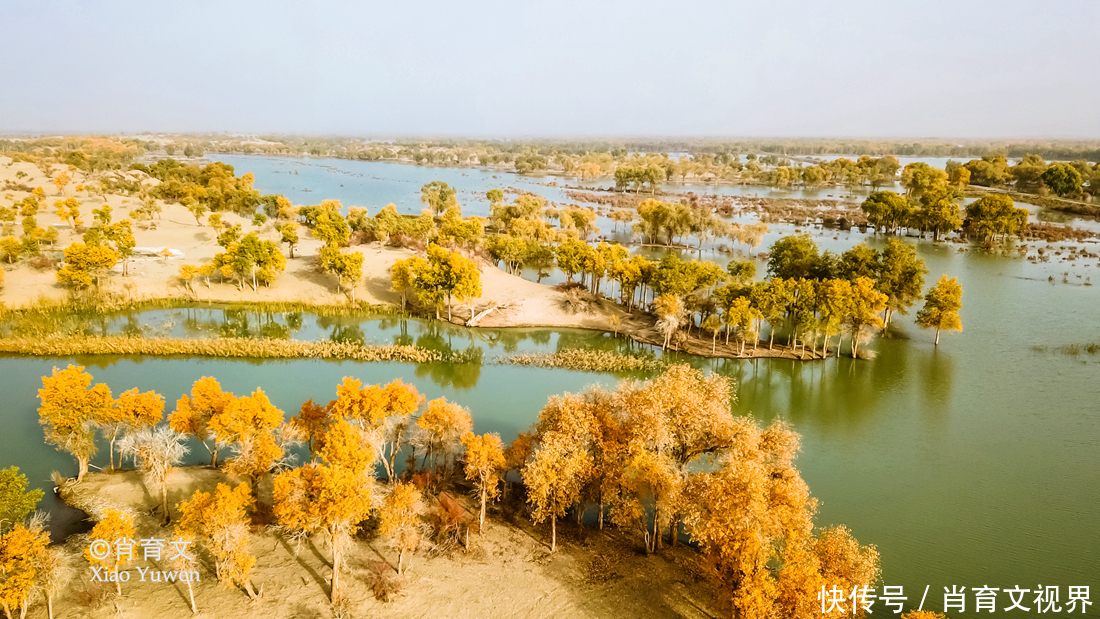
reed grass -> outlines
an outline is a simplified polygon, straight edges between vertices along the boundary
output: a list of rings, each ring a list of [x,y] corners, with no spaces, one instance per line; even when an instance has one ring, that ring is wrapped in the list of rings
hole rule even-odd
[[[369,362],[394,362],[423,363],[440,362],[463,363],[471,361],[465,352],[446,353],[421,347],[391,345],[371,346],[353,343],[321,341],[306,341],[242,338],[193,339],[175,338],[150,338],[115,336],[50,336],[43,338],[16,337],[0,339],[0,353],[31,356],[60,357],[87,355],[183,356],[198,357],[252,359],[316,359],[351,360]]]
[[[551,353],[527,353],[498,358],[498,363],[532,367],[569,369],[578,371],[610,373],[652,372],[662,370],[668,363],[651,354],[632,354],[600,350],[580,349],[568,349]]]

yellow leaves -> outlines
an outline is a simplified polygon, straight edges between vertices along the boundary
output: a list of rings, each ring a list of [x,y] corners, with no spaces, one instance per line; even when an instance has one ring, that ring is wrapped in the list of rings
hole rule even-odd
[[[269,471],[283,454],[283,449],[276,443],[273,432],[283,421],[284,413],[273,405],[261,389],[257,389],[252,395],[228,399],[220,412],[216,412],[210,417],[208,428],[220,444],[237,443],[237,455],[227,462],[227,471],[233,474],[254,477]]]
[[[581,489],[592,470],[592,457],[575,439],[557,432],[551,432],[542,437],[537,451],[521,472],[528,494],[528,502],[532,504],[532,519],[539,524],[549,518],[560,518],[579,498]]]
[[[352,534],[357,524],[369,516],[371,509],[371,492],[367,477],[360,471],[338,466],[327,467],[316,464],[311,464],[286,471],[275,477],[273,495],[274,516],[282,526],[312,534],[323,530]]]
[[[117,567],[123,565],[127,560],[120,558],[119,553],[115,552],[116,542],[124,540],[132,542],[136,533],[133,516],[113,509],[106,509],[104,518],[95,525],[89,535],[91,541],[102,540],[111,545],[111,553],[103,559],[99,559],[93,556],[91,544],[85,551],[85,556],[90,564],[108,567]]]
[[[307,441],[311,458],[318,454],[323,443],[323,438],[330,423],[329,410],[325,407],[314,403],[311,398],[302,405],[298,414],[290,419],[287,424],[292,431],[302,438]]]
[[[379,532],[393,541],[393,545],[402,553],[415,550],[419,546],[420,538],[420,515],[424,508],[422,497],[420,492],[415,485],[408,483],[397,483],[392,486],[389,494],[384,497],[380,515]]]
[[[34,587],[38,569],[38,559],[47,549],[49,542],[48,534],[39,529],[32,529],[17,523],[7,534],[0,534],[0,607],[7,609],[20,609],[27,601]]]
[[[324,443],[319,453],[323,460],[331,466],[344,468],[361,473],[367,470],[374,461],[375,455],[369,448],[365,447],[362,432],[344,419],[335,420],[324,436]]]
[[[226,405],[233,397],[232,393],[223,392],[217,380],[212,377],[203,377],[196,381],[192,388],[190,397],[184,395],[177,401],[176,410],[169,417],[169,424],[172,429],[183,434],[191,434],[201,441],[206,440],[208,433],[208,423],[213,415],[221,413]]]
[[[134,429],[148,428],[156,425],[163,418],[164,402],[164,397],[153,391],[139,393],[139,389],[135,388],[120,394],[116,407],[118,417],[125,426]]]
[[[248,553],[248,513],[254,504],[254,499],[247,485],[241,484],[233,488],[226,484],[218,484],[213,494],[196,490],[190,501],[181,502],[178,506],[181,516],[178,527],[183,533],[199,538],[215,558],[216,571],[219,580],[228,585],[247,586],[249,573],[257,560]]]
[[[479,492],[490,498],[497,496],[500,477],[500,472],[506,464],[500,436],[496,433],[479,435],[468,432],[462,436],[461,441],[465,449],[464,462],[464,473],[467,480],[475,483]]]
[[[413,385],[407,385],[399,378],[386,385],[383,389],[386,405],[387,416],[397,415],[406,416],[415,412],[421,405],[425,399]]]
[[[40,423],[46,426],[46,440],[83,461],[95,454],[93,423],[104,416],[112,404],[110,389],[104,384],[92,385],[93,378],[80,366],[69,365],[64,371],[54,367],[51,376],[43,377],[43,388],[39,390],[40,405],[39,409]]]
[[[363,387],[360,381],[351,377],[344,377],[342,383],[337,386],[337,398],[329,403],[329,412],[336,418],[347,419],[358,422],[366,427],[379,428],[390,417],[396,415],[406,416],[417,410],[424,399],[413,386],[404,384],[399,378],[384,386],[378,385]]]
[[[216,411],[211,415],[208,426],[217,437],[219,442],[226,443],[241,442],[265,432],[270,432],[280,425],[285,414],[272,404],[262,389],[258,389],[249,396],[230,397],[220,412]]]
[[[120,258],[120,254],[113,249],[104,245],[86,245],[82,243],[74,243],[64,250],[65,258],[65,264],[57,273],[57,278],[59,282],[79,288],[86,288],[94,283],[98,285],[99,278],[107,271],[115,266]]]
[[[337,398],[329,403],[329,410],[334,417],[340,419],[350,419],[363,422],[367,419],[368,402],[367,394],[365,394],[360,381],[351,377],[344,377],[342,383],[337,386]]]
[[[472,430],[472,419],[468,411],[463,407],[455,403],[447,402],[445,396],[429,402],[427,409],[419,418],[416,424],[417,428],[427,436],[434,448],[443,450],[457,443],[462,435]]]

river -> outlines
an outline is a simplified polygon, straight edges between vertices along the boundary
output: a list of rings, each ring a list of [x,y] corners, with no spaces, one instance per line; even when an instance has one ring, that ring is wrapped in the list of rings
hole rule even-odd
[[[798,465],[814,496],[821,500],[817,524],[847,524],[861,542],[876,544],[882,556],[882,584],[903,585],[912,602],[930,585],[928,608],[941,609],[943,586],[1062,586],[1090,585],[1097,592],[1100,552],[1100,357],[1039,351],[1034,348],[1100,340],[1100,287],[1084,285],[1100,272],[1092,262],[1031,264],[1021,259],[953,245],[918,242],[918,250],[929,266],[928,285],[944,273],[958,277],[964,289],[963,333],[944,333],[939,349],[907,316],[898,316],[887,335],[872,343],[876,359],[854,362],[846,358],[808,363],[781,360],[721,361],[690,358],[692,364],[728,374],[737,382],[737,413],[755,416],[762,423],[784,418],[803,436]],[[415,340],[441,347],[481,347],[485,363],[451,367],[309,361],[261,362],[176,359],[91,358],[78,360],[116,392],[131,388],[157,389],[172,403],[199,377],[212,374],[238,395],[260,386],[290,415],[308,398],[327,402],[345,374],[373,383],[403,377],[431,398],[443,395],[471,408],[477,432],[499,431],[506,441],[533,422],[549,394],[580,390],[592,382],[613,386],[616,376],[495,365],[492,358],[509,350],[549,350],[577,346],[630,346],[610,336],[581,332],[467,330],[424,323],[374,320],[356,324],[307,316],[245,317],[193,311],[189,328],[186,309],[129,317],[100,317],[96,330],[189,336],[219,332],[254,335],[272,321],[279,336],[359,339],[369,344]],[[391,201],[418,211],[420,184],[444,179],[469,197],[494,186],[534,185],[542,191],[557,191],[516,175],[360,162],[224,157],[241,172],[254,171],[260,192],[287,192],[287,184],[311,188],[311,203],[330,197],[376,209]],[[36,485],[47,488],[50,469],[74,473],[73,461],[44,444],[35,413],[40,376],[72,359],[0,358],[7,403],[3,411],[10,445],[0,453],[0,466],[19,465]],[[883,240],[847,232],[824,231],[818,241],[835,252],[865,239],[879,246]],[[773,226],[774,236],[794,230],[789,226]],[[301,166],[298,176],[273,170]]]

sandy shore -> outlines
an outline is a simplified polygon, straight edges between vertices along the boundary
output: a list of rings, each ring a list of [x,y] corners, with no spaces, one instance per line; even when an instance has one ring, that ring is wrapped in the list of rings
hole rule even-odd
[[[550,618],[673,617],[705,618],[723,614],[711,588],[693,577],[698,556],[683,547],[665,549],[659,554],[645,557],[637,540],[560,521],[558,552],[550,554],[548,526],[533,527],[525,518],[512,525],[491,514],[483,535],[470,534],[470,550],[432,557],[425,551],[417,552],[401,582],[401,591],[387,604],[374,599],[371,572],[380,569],[395,578],[396,555],[382,539],[357,539],[349,553],[348,570],[341,581],[351,604],[351,617],[477,618],[482,617]],[[85,592],[91,572],[81,555],[89,542],[85,536],[73,536],[67,543],[76,576],[54,605],[59,617],[126,617],[161,619],[196,617],[225,618],[262,617],[266,619],[333,617],[327,598],[331,556],[321,540],[303,543],[299,549],[265,527],[255,526],[249,550],[258,560],[251,577],[256,587],[263,587],[263,599],[251,603],[244,592],[219,586],[209,564],[200,565],[200,582],[194,585],[199,614],[190,614],[185,584],[138,582],[137,567],[158,567],[141,559],[131,564],[132,580],[123,585],[123,597],[93,609]],[[77,506],[122,507],[136,513],[138,538],[168,538],[172,529],[160,525],[159,516],[153,514],[155,503],[136,472],[90,473],[83,483],[66,492],[66,500]],[[226,479],[221,471],[203,467],[175,470],[170,477],[170,500],[173,505],[198,489],[208,490]],[[592,559],[602,556],[611,568],[597,571],[611,578],[592,578]]]
[[[208,287],[196,279],[193,294],[180,283],[177,275],[182,264],[202,265],[221,251],[214,229],[201,224],[181,205],[160,202],[161,214],[150,221],[134,222],[134,237],[138,248],[166,248],[177,251],[176,258],[136,257],[129,263],[129,276],[123,276],[121,262],[103,285],[104,290],[131,301],[173,298],[193,299],[206,302],[293,302],[314,305],[347,304],[349,296],[340,290],[336,278],[317,269],[317,255],[322,244],[302,228],[302,239],[285,270],[270,287],[249,288],[213,281]],[[661,345],[653,317],[639,312],[629,314],[620,306],[605,299],[588,305],[587,310],[575,313],[568,308],[566,295],[557,289],[505,273],[493,264],[480,262],[483,296],[454,309],[454,322],[465,325],[476,316],[474,327],[557,327],[617,331],[644,343]],[[79,201],[83,221],[92,222],[92,210],[108,203],[117,222],[141,204],[130,197],[75,192],[75,187],[87,180],[80,172],[68,171],[73,181],[62,192],[36,166],[0,156],[0,187],[8,181],[32,187],[42,187],[48,198],[37,216],[39,227],[54,226],[60,234],[55,248],[44,247],[44,253],[61,258],[61,249],[81,240],[81,234],[54,213],[53,201],[74,196]],[[1,299],[8,308],[24,307],[41,300],[60,301],[68,297],[70,291],[57,282],[54,269],[34,269],[24,260],[14,265],[4,265],[5,279]],[[395,261],[413,255],[410,250],[372,244],[353,247],[364,255],[363,278],[356,286],[355,299],[377,305],[400,306],[400,295],[391,290],[390,268]],[[250,221],[228,212],[221,215],[226,224],[240,224],[244,233],[257,232],[261,238],[278,242],[279,235],[271,221],[257,227]],[[719,347],[712,356],[710,339],[692,336],[684,346],[685,351],[708,356],[736,357],[741,346]],[[759,347],[753,356],[799,358],[791,351],[778,347],[772,351]],[[10,202],[16,202],[31,194],[11,189],[0,194]]]

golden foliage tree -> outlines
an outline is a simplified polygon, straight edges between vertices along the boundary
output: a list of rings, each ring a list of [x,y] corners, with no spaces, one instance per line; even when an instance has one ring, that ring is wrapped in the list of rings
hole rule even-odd
[[[540,437],[538,448],[522,471],[522,477],[527,490],[528,501],[532,508],[532,518],[535,523],[541,523],[550,518],[552,527],[551,552],[556,551],[556,520],[565,515],[568,509],[578,502],[583,488],[592,470],[593,459],[583,441],[560,432],[550,432]]]
[[[215,415],[222,413],[226,404],[233,399],[233,393],[223,392],[217,380],[212,377],[204,377],[197,380],[193,385],[190,396],[184,395],[177,401],[176,409],[169,417],[169,426],[179,433],[192,436],[203,445],[211,455],[211,465],[218,467],[218,441],[209,428],[210,419]]]
[[[77,481],[81,481],[87,472],[90,458],[96,454],[94,425],[111,406],[113,402],[109,388],[103,384],[92,385],[93,377],[85,371],[84,367],[69,365],[64,371],[54,367],[52,375],[43,378],[43,388],[39,390],[40,405],[39,409],[40,423],[45,426],[46,441],[71,454],[77,459],[79,467]]]
[[[843,527],[827,529],[815,536],[812,518],[817,504],[792,462],[799,448],[799,437],[779,421],[762,431],[751,420],[742,420],[732,446],[726,451],[717,470],[696,474],[687,481],[683,494],[687,529],[730,596],[734,616],[749,617],[783,616],[798,619],[820,617],[820,604],[815,600],[823,584],[849,589],[870,586],[878,578],[878,555],[874,547],[859,545]],[[782,565],[778,571],[771,569],[774,564]]]
[[[216,578],[228,587],[242,587],[251,599],[255,599],[257,595],[248,577],[257,560],[248,552],[249,532],[249,512],[254,504],[253,495],[245,483],[232,488],[227,484],[218,484],[213,494],[197,490],[190,500],[180,503],[177,508],[181,515],[178,526],[180,533],[196,537],[214,557]]]
[[[455,452],[463,435],[472,429],[472,419],[467,409],[455,403],[447,402],[445,396],[428,402],[426,411],[417,419],[414,442],[425,455],[426,460],[430,462],[430,468],[434,470],[436,454],[447,458]]]
[[[0,533],[0,605],[4,610],[7,619],[13,619],[13,612],[18,609],[20,619],[26,616],[29,599],[34,589],[42,555],[48,550],[49,536],[39,527],[27,527],[18,523],[6,533]]]
[[[134,432],[154,426],[163,419],[164,397],[153,391],[139,393],[138,388],[121,393],[111,407],[104,410],[98,422],[102,432],[109,441],[109,465],[113,470],[114,466],[115,443],[121,431]],[[121,456],[118,464],[121,468]]]
[[[98,558],[92,555],[94,545],[89,545],[85,552],[85,557],[92,566],[99,565],[109,571],[118,572],[122,566],[132,559],[132,555],[124,558],[120,547],[128,543],[132,553],[134,543],[133,537],[136,533],[133,516],[114,509],[107,509],[102,520],[95,525],[89,535],[90,539],[94,541],[101,540],[110,544],[111,552],[104,558]],[[121,594],[121,581],[117,576],[113,579],[116,585],[116,593]]]
[[[464,472],[466,479],[473,483],[480,502],[479,531],[483,531],[487,500],[494,499],[498,495],[502,472],[506,463],[500,437],[497,433],[478,435],[468,432],[462,436],[461,440],[465,449],[464,460]]]
[[[292,530],[311,534],[323,531],[327,534],[333,557],[333,571],[329,599],[334,603],[340,599],[340,575],[345,563],[345,550],[359,523],[366,519],[371,509],[371,481],[367,469],[374,457],[363,448],[357,436],[358,430],[342,419],[335,422],[327,433],[328,437],[320,453],[326,464],[312,463],[280,473],[274,480],[274,514],[280,525]]]
[[[297,415],[293,417],[287,422],[288,426],[306,442],[308,447],[311,461],[316,461],[323,443],[324,436],[332,420],[327,407],[314,403],[311,398],[307,402],[303,403]]]
[[[937,282],[925,295],[925,303],[922,309],[917,313],[916,322],[921,328],[936,328],[936,333],[935,345],[938,345],[941,330],[962,331],[962,325],[960,316],[962,289],[956,278],[949,278],[944,274]]]
[[[247,476],[255,483],[259,476],[270,471],[285,452],[276,440],[275,431],[282,423],[285,414],[273,405],[261,388],[249,395],[230,399],[221,410],[211,416],[208,426],[216,441],[223,444],[235,445],[235,455],[226,461],[226,469],[230,474]]]
[[[396,483],[391,486],[388,494],[384,497],[380,515],[379,532],[390,539],[393,546],[398,552],[398,575],[404,572],[404,560],[406,553],[414,552],[420,545],[423,527],[421,517],[424,507],[421,494],[415,485],[408,483]]]

